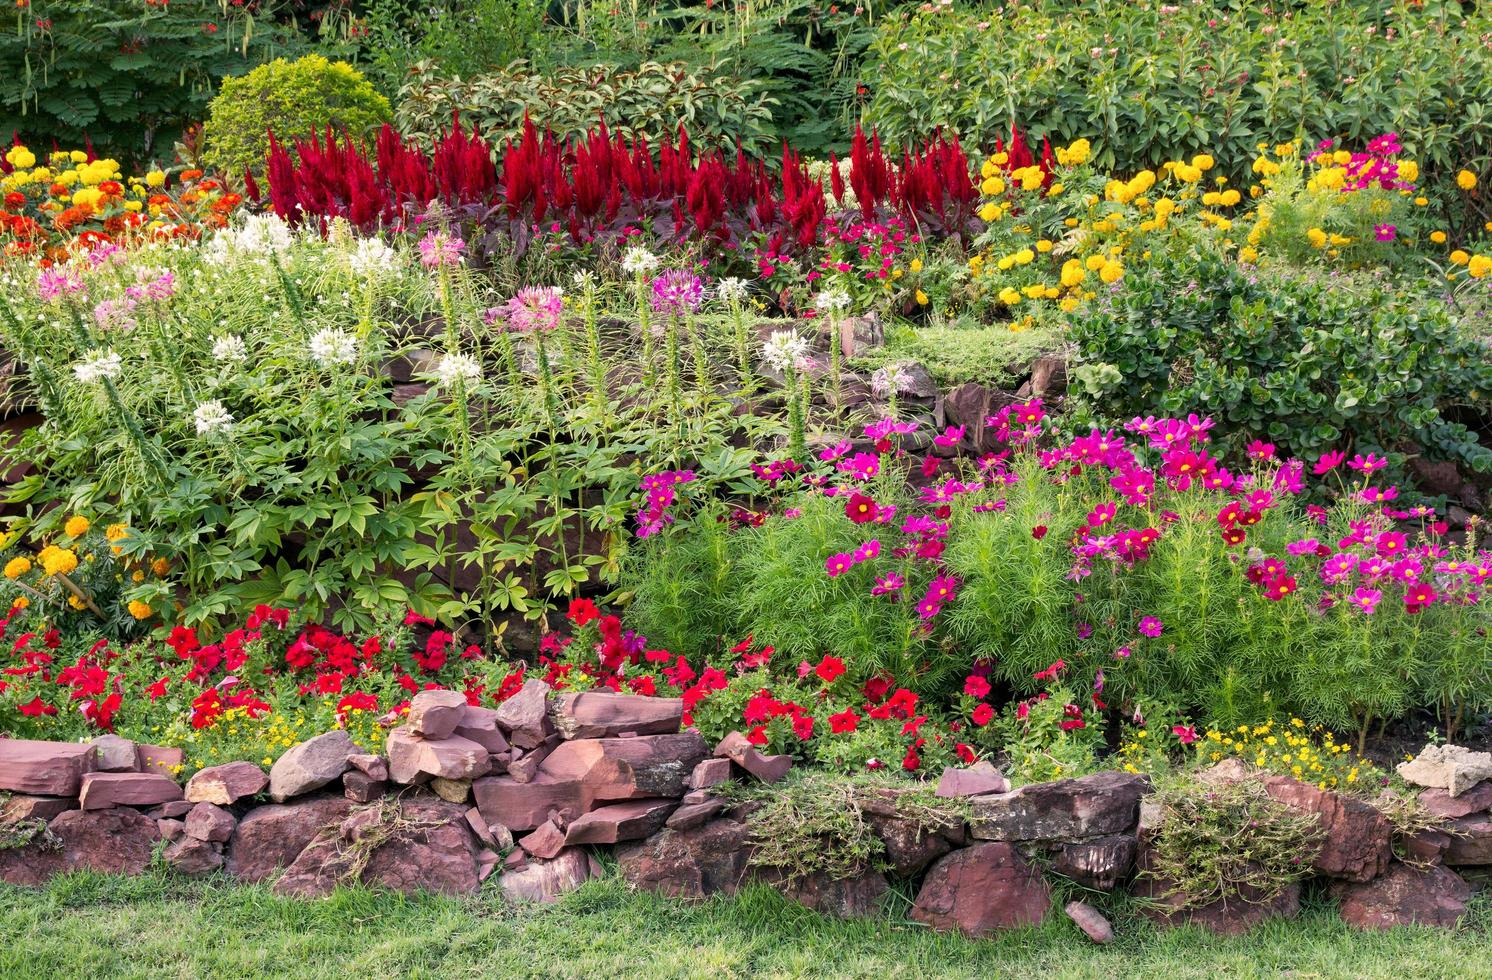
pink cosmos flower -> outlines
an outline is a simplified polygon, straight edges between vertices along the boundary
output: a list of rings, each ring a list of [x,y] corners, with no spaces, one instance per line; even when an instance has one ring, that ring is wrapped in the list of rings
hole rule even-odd
[[[1163,623],[1155,617],[1149,616],[1145,616],[1141,620],[1138,626],[1138,631],[1143,635],[1152,638],[1157,638],[1163,633]]]
[[[1376,609],[1382,597],[1382,591],[1368,588],[1364,586],[1357,588],[1353,594],[1347,598],[1349,603],[1366,615],[1371,615]]]
[[[905,587],[905,580],[899,575],[893,573],[877,578],[871,592],[873,596],[891,595],[899,593]]]
[[[1313,468],[1313,474],[1319,476],[1323,475],[1339,466],[1345,459],[1345,453],[1340,451],[1331,451],[1321,455]]]
[[[879,456],[861,451],[849,459],[841,461],[838,465],[839,471],[848,474],[851,478],[859,480],[868,480],[879,474],[880,464]]]
[[[936,436],[933,441],[935,445],[947,448],[956,447],[965,436],[965,426],[948,426],[941,435]]]
[[[881,548],[879,540],[873,539],[861,545],[856,551],[853,556],[856,563],[871,560],[879,556]]]
[[[847,571],[856,563],[854,555],[850,553],[836,553],[826,560],[825,567],[829,578],[835,578]]]
[[[827,462],[833,462],[838,460],[847,454],[852,447],[852,443],[848,440],[843,440],[835,444],[824,449],[818,454],[818,458],[822,461]]]
[[[1387,466],[1387,460],[1379,457],[1370,452],[1365,458],[1362,454],[1357,454],[1347,465],[1352,469],[1368,475]]]

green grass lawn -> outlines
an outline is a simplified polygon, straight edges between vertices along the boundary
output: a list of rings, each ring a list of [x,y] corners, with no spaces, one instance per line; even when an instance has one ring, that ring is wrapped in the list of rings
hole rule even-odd
[[[1224,940],[1187,929],[1162,933],[1118,910],[1116,944],[1102,949],[1089,943],[1060,915],[1045,927],[978,941],[935,933],[894,919],[843,922],[821,917],[757,888],[735,899],[686,904],[631,891],[614,876],[592,883],[552,908],[513,910],[489,894],[473,899],[414,898],[349,889],[323,901],[280,900],[263,887],[184,882],[161,873],[132,879],[82,874],[60,878],[43,891],[0,886],[0,977],[332,977],[359,980],[388,977],[583,977],[607,980],[635,977],[879,977],[1068,977],[1197,978],[1274,976],[1439,978],[1492,976],[1492,905],[1480,899],[1466,927],[1455,933],[1421,928],[1369,935],[1350,931],[1327,905],[1311,905],[1296,922],[1271,924],[1240,940]]]

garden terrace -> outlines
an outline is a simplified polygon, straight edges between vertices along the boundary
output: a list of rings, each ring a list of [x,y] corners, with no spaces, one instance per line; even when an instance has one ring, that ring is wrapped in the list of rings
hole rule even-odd
[[[1074,974],[1238,972],[1239,957],[1326,973],[1375,952],[1472,972],[1487,939],[1483,883],[1492,853],[1492,558],[1484,515],[1492,480],[1492,238],[1484,12],[1437,0],[1375,8],[1203,0],[1195,5],[823,8],[799,0],[610,8],[497,0],[312,4],[29,0],[0,44],[0,99],[26,124],[0,155],[0,915],[62,973],[139,966],[112,949],[81,971],[58,945],[80,922],[60,905],[138,897],[99,921],[110,934],[200,898],[225,916],[223,964],[261,971],[289,941],[244,908],[303,924],[297,972],[344,971],[338,915],[393,945],[438,919],[452,967],[476,966],[458,940],[546,940],[527,957],[546,976],[681,957],[657,972],[969,973],[1001,960]],[[615,936],[584,942],[587,927],[638,937],[650,956],[614,960]],[[802,952],[728,941],[744,932],[802,940]],[[179,970],[213,959],[174,951]],[[664,908],[686,925],[659,935]]]

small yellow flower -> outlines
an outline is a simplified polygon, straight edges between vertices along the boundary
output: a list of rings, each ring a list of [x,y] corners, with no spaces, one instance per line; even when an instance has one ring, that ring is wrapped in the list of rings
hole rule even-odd
[[[1456,177],[1456,183],[1462,190],[1469,191],[1476,187],[1478,181],[1477,176],[1470,171],[1464,169],[1459,171]]]
[[[1446,242],[1447,238],[1447,234],[1443,231],[1436,230],[1430,233],[1429,237],[1432,242],[1438,244],[1442,244]]]
[[[3,573],[5,578],[13,580],[18,578],[31,570],[32,564],[28,559],[23,556],[18,556],[13,558],[5,565]]]
[[[65,534],[75,539],[85,534],[89,529],[91,525],[90,521],[85,517],[81,515],[74,515],[68,519],[63,528]]]
[[[143,620],[149,618],[152,614],[152,610],[149,605],[139,600],[131,600],[127,607],[130,614],[137,620]]]

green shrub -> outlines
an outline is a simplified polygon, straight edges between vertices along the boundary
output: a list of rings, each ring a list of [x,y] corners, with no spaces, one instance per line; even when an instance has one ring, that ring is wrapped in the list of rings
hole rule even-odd
[[[632,71],[605,64],[563,68],[547,73],[535,71],[527,62],[517,61],[502,70],[467,79],[441,74],[442,68],[430,63],[414,66],[413,77],[401,91],[397,114],[398,127],[405,136],[429,144],[450,127],[453,116],[459,113],[465,125],[476,127],[490,142],[499,143],[520,133],[526,116],[561,139],[582,137],[602,119],[612,131],[656,139],[674,135],[682,123],[695,143],[733,147],[738,139],[747,152],[762,154],[773,145],[772,100],[761,93],[758,83],[678,63],[645,62]]]
[[[684,62],[694,71],[755,82],[757,92],[772,99],[773,132],[799,151],[814,155],[845,149],[866,94],[861,73],[864,53],[874,38],[873,22],[882,12],[876,5],[823,4],[810,0],[756,0],[750,3],[676,3],[671,0],[637,0],[619,17],[613,0],[579,0],[564,7],[565,29],[543,52],[553,63],[583,66],[612,63],[627,71],[645,62]]]
[[[13,127],[35,146],[80,146],[86,137],[101,154],[126,161],[170,158],[171,144],[187,126],[199,120],[220,79],[245,72],[271,57],[302,52],[306,46],[293,21],[281,13],[292,5],[276,0],[256,4],[254,15],[215,0],[174,0],[170,4],[149,5],[136,0],[32,0],[29,6],[6,4],[16,12],[14,28],[0,31],[0,107],[8,137]]]
[[[1100,4],[1039,0],[1000,12],[926,6],[885,17],[873,50],[878,63],[865,70],[874,94],[866,119],[894,143],[910,143],[941,126],[958,131],[968,145],[991,146],[997,136],[1008,136],[1010,121],[1060,144],[1082,136],[1092,140],[1098,166],[1130,173],[1175,157],[1207,152],[1235,179],[1244,176],[1259,144],[1336,137],[1355,145],[1383,132],[1397,131],[1430,180],[1466,165],[1483,172],[1492,140],[1486,108],[1492,100],[1492,52],[1483,41],[1492,23],[1486,10],[1435,0],[1420,4],[1298,3],[1282,18],[1279,3],[1227,0],[1175,5]]]
[[[436,63],[444,73],[467,78],[508,65],[516,59],[525,58],[555,39],[542,33],[546,4],[540,0],[383,0],[368,0],[358,63],[380,91],[394,96],[405,82],[413,65],[424,60]]]
[[[330,127],[339,135],[346,133],[357,139],[370,139],[381,125],[391,118],[390,104],[356,70],[344,62],[333,63],[319,55],[310,55],[290,63],[281,58],[252,70],[248,75],[224,80],[220,94],[212,101],[204,130],[206,164],[237,176],[247,170],[261,167],[268,149],[270,130],[281,141],[309,137]]]
[[[1194,256],[1159,256],[1131,267],[1109,301],[1075,314],[1071,336],[1078,346],[1076,376],[1079,399],[1093,414],[1121,421],[1140,414],[1211,414],[1237,450],[1254,437],[1277,443],[1283,453],[1313,461],[1334,447],[1401,454],[1419,451],[1484,472],[1492,471],[1492,455],[1466,427],[1443,416],[1443,408],[1492,395],[1492,376],[1482,344],[1459,333],[1443,305],[1401,293],[1404,284],[1249,268],[1202,253]]]

